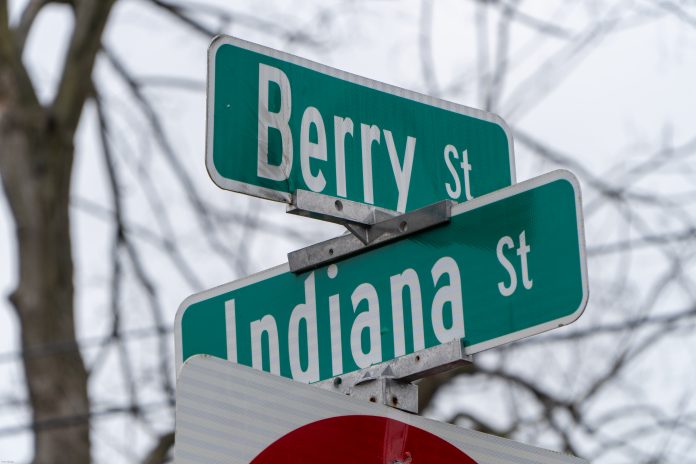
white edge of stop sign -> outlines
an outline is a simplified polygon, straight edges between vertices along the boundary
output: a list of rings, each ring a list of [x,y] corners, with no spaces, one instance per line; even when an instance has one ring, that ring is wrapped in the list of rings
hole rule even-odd
[[[280,438],[305,425],[333,417],[350,416],[370,416],[385,417],[426,431],[444,440],[459,449],[479,464],[588,464],[583,459],[439,422],[377,404],[321,389],[209,356],[198,355],[188,359],[177,382],[175,441],[175,464],[207,463],[242,464],[248,463]],[[416,463],[423,462],[424,456],[413,456]]]
[[[565,180],[572,186],[574,193],[580,264],[580,269],[582,297],[578,307],[571,313],[566,316],[499,337],[490,340],[465,347],[465,353],[471,355],[489,349],[570,324],[581,316],[587,304],[589,297],[589,290],[587,270],[585,240],[581,193],[579,182],[573,174],[567,170],[560,169],[471,200],[454,206],[452,210],[452,216],[456,216],[521,193],[559,180]],[[175,341],[176,373],[180,372],[183,360],[182,337],[182,319],[187,308],[194,304],[256,283],[291,271],[286,263],[249,276],[190,296],[183,301],[177,311],[175,319]]]
[[[280,202],[291,203],[292,199],[291,193],[266,188],[230,179],[221,175],[215,166],[213,158],[213,143],[215,88],[215,59],[218,49],[224,45],[230,45],[293,64],[342,80],[416,102],[493,123],[501,127],[506,134],[509,153],[510,177],[512,185],[516,182],[513,139],[511,131],[504,120],[498,115],[477,109],[468,107],[362,77],[303,58],[230,36],[218,35],[212,41],[208,49],[208,66],[206,104],[206,167],[213,182],[220,188]]]

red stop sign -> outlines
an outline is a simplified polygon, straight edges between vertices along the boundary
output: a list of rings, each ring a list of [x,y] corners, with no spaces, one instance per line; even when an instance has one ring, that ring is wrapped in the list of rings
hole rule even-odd
[[[389,464],[398,463],[423,464],[452,463],[463,464],[477,464],[473,459],[451,444],[434,434],[399,421],[383,417],[355,415],[328,418],[305,425],[287,434],[276,441],[263,451],[253,460],[251,464],[311,464],[316,463],[347,464]]]

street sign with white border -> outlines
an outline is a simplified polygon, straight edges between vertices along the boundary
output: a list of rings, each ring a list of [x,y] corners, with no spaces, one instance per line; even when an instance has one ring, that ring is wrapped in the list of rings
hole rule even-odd
[[[450,222],[329,265],[295,275],[286,264],[186,298],[176,314],[175,331],[177,368],[190,355],[209,354],[308,383],[323,380],[459,339],[468,355],[571,323],[583,313],[589,295],[588,290],[581,199],[578,181],[569,171],[559,170],[453,207]]]
[[[500,116],[364,78],[285,53],[232,37],[218,35],[211,44],[208,55],[206,166],[213,181],[221,188],[291,204],[294,191],[300,189],[402,213],[446,199],[463,202],[513,184],[515,180],[512,134]]]

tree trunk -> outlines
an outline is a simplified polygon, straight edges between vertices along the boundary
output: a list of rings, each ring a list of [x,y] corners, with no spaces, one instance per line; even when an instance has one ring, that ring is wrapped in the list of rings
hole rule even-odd
[[[69,199],[73,154],[72,132],[59,129],[45,111],[33,111],[32,115],[18,111],[5,115],[0,124],[0,170],[6,195],[14,217],[19,261],[19,284],[10,297],[16,309],[22,328],[22,350],[24,354],[24,367],[35,427],[35,463],[64,463],[67,455],[73,463],[90,463],[89,422],[89,404],[87,390],[87,373],[76,342],[73,308],[74,304],[73,267],[70,236]]]
[[[74,137],[84,104],[92,89],[91,75],[105,25],[115,0],[72,0],[75,21],[55,99],[52,105],[44,107],[38,102],[29,76],[21,60],[24,37],[10,28],[7,13],[7,0],[0,0],[0,176],[14,219],[19,262],[17,287],[10,297],[20,321],[24,371],[31,406],[35,436],[35,463],[90,463],[90,453],[88,377],[79,349],[74,326],[74,294],[69,201],[74,153]],[[47,2],[31,1],[27,8],[37,7],[30,17],[34,17]],[[23,36],[31,25],[30,19]]]

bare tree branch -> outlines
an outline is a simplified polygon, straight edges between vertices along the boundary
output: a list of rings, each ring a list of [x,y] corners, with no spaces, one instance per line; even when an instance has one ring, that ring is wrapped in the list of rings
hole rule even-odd
[[[174,432],[170,432],[160,436],[155,446],[151,450],[144,460],[142,464],[161,464],[165,462],[168,454],[174,443]]]
[[[696,29],[696,17],[692,15],[676,2],[671,1],[667,0],[661,0],[654,3],[659,7],[662,8],[670,13],[675,17],[692,27]]]
[[[28,74],[21,60],[21,55],[15,44],[15,38],[9,26],[7,0],[0,0],[0,116],[8,118],[9,104],[19,104],[32,111],[39,111],[38,101]]]
[[[43,7],[51,1],[49,0],[30,0],[25,7],[23,11],[19,23],[14,27],[15,45],[21,56],[21,54],[24,49],[30,30],[37,16]]]
[[[499,100],[503,90],[504,81],[507,73],[510,22],[514,17],[516,13],[516,1],[505,2],[498,24],[496,58],[491,80],[487,90],[484,108],[489,111],[493,111],[497,108]]]
[[[180,162],[175,151],[166,134],[159,117],[142,92],[139,85],[113,53],[105,49],[106,55],[116,70],[128,85],[149,121],[155,134],[156,139],[161,147],[166,160],[181,184],[194,213],[211,247],[217,251],[226,264],[231,266],[238,272],[243,271],[243,267],[235,253],[218,237],[218,226],[211,216],[208,206],[202,199],[189,175]]]
[[[149,0],[155,5],[161,8],[165,11],[169,13],[175,18],[191,28],[195,31],[207,36],[212,37],[220,32],[218,32],[193,19],[185,13],[185,8],[175,4],[158,0]]]
[[[111,10],[116,0],[103,0],[99,1],[79,0],[74,3],[75,24],[69,44],[65,62],[52,109],[58,121],[70,131],[74,131],[81,116],[84,103],[92,91],[91,86],[91,75],[97,54],[101,48],[101,37]]]
[[[432,54],[432,19],[434,6],[431,0],[421,0],[419,42],[420,68],[424,79],[427,92],[431,95],[440,96],[440,87],[436,79],[434,62]]]

